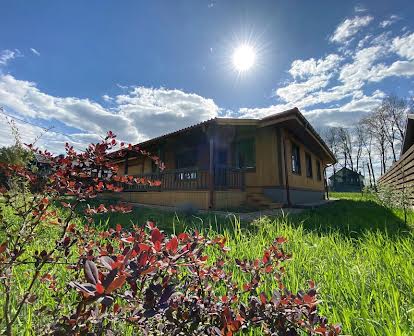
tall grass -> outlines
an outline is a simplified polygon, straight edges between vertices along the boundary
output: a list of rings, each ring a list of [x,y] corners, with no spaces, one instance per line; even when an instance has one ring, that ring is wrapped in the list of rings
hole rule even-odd
[[[97,224],[106,227],[120,223],[126,227],[132,223],[144,224],[146,220],[155,220],[165,231],[176,233],[196,227],[205,234],[211,236],[221,233],[227,237],[231,256],[235,258],[256,258],[261,256],[264,249],[278,236],[284,236],[289,239],[285,249],[293,255],[292,260],[287,263],[285,281],[289,288],[294,291],[306,287],[308,279],[313,279],[319,288],[321,302],[320,311],[332,321],[342,323],[344,334],[351,335],[414,335],[414,239],[412,227],[406,226],[402,220],[402,213],[382,207],[372,199],[357,195],[348,195],[345,199],[319,209],[306,211],[301,214],[276,218],[262,218],[252,223],[239,222],[237,215],[224,218],[213,216],[198,216],[194,214],[176,214],[150,209],[136,209],[133,213],[97,219]],[[42,284],[37,289],[38,301],[23,312],[19,322],[23,334],[34,336],[45,321],[36,311],[43,305],[51,305],[53,300],[47,286]],[[54,271],[62,283],[69,282],[67,271],[62,266]],[[236,281],[243,282],[242,275],[233,264],[228,264]],[[45,243],[52,238],[52,233],[45,232],[41,238]],[[127,326],[123,334],[134,335],[135,331]],[[23,271],[18,277],[23,287],[26,278]],[[266,287],[269,292],[276,287],[275,283],[269,282]],[[409,214],[408,223],[414,223],[413,213]],[[69,295],[65,300],[74,300],[76,295]],[[33,250],[42,246],[33,246]]]

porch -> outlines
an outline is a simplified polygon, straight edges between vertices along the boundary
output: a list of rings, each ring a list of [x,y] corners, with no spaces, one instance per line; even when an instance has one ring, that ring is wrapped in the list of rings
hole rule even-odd
[[[164,191],[187,190],[230,190],[244,190],[245,186],[244,170],[239,168],[225,167],[215,167],[211,173],[208,169],[193,168],[171,169],[160,172],[154,172],[143,174],[132,175],[134,178],[143,179],[143,181],[150,181],[149,183],[135,184],[122,184],[124,191]],[[150,182],[159,181],[160,183],[155,185]]]

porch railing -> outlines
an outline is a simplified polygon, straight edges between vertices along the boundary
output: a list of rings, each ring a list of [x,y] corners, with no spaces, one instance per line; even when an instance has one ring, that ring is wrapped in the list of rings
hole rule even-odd
[[[167,170],[162,172],[136,175],[133,177],[140,178],[152,181],[159,181],[161,185],[139,184],[123,184],[124,191],[151,191],[174,190],[208,190],[210,187],[210,173],[208,169],[188,168],[183,169]],[[217,190],[240,189],[244,189],[244,173],[242,169],[227,167],[216,167],[214,171],[214,189]]]

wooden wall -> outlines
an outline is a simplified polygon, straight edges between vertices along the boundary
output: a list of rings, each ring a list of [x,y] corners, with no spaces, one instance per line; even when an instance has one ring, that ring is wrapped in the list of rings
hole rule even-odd
[[[152,160],[148,157],[143,157],[141,158],[132,158],[128,160],[128,175],[136,175],[150,173],[152,172]],[[119,163],[118,164],[118,175],[120,176],[124,176],[125,162],[121,162]]]
[[[128,202],[152,205],[157,205],[178,207],[190,204],[198,209],[207,210],[209,205],[208,199],[209,197],[209,192],[207,191],[165,191],[159,192],[155,191],[153,192],[130,192],[108,193],[101,194],[100,197],[104,198],[117,199]],[[246,193],[239,190],[234,190],[230,191],[217,191],[214,193],[215,201],[215,208],[220,209],[224,209],[237,207],[244,203],[246,198]]]
[[[198,209],[208,209],[208,198],[209,194],[208,191],[164,191],[160,192],[156,191],[150,192],[130,192],[108,193],[102,195],[103,198],[119,199],[128,202],[145,204],[152,205],[157,205],[178,207],[191,204]]]
[[[383,186],[387,186],[391,187],[395,190],[403,190],[404,188],[414,194],[414,145],[412,145],[401,157],[397,162],[393,164],[387,172],[379,179],[378,183]],[[412,202],[414,205],[414,197],[412,197]]]
[[[323,173],[324,165],[323,161],[319,158],[306,147],[302,142],[286,131],[284,131],[285,141],[285,148],[286,152],[285,155],[287,162],[287,167],[289,186],[291,188],[305,189],[309,190],[322,191],[324,190],[324,177]],[[292,164],[291,160],[292,152],[292,141],[299,146],[300,150],[301,169],[301,173],[300,175],[292,173]],[[312,168],[313,174],[312,178],[306,176],[306,168],[305,153],[311,154],[312,164]],[[317,168],[316,161],[319,160],[321,164],[321,180],[317,180]]]
[[[256,167],[255,171],[247,172],[245,176],[246,187],[260,187],[279,186],[281,183],[279,176],[279,172],[277,154],[279,144],[276,135],[276,128],[269,126],[270,127],[260,128],[256,130]]]
[[[215,199],[215,208],[218,209],[229,209],[238,207],[242,205],[246,200],[246,192],[245,192],[238,190],[230,190],[228,191],[215,191],[214,195]]]

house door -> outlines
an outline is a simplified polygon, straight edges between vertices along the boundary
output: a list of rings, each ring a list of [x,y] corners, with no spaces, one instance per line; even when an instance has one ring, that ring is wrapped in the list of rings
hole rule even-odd
[[[216,150],[215,161],[215,186],[218,187],[223,187],[227,185],[227,176],[228,158],[228,149],[222,148]]]

